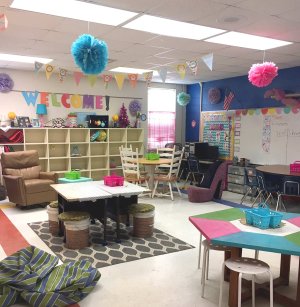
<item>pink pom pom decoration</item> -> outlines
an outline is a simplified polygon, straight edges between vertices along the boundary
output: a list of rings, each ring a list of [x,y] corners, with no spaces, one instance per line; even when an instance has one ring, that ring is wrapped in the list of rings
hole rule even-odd
[[[257,64],[253,64],[248,73],[248,80],[255,86],[260,87],[264,87],[269,85],[278,74],[278,67],[272,62],[263,62],[265,63]]]

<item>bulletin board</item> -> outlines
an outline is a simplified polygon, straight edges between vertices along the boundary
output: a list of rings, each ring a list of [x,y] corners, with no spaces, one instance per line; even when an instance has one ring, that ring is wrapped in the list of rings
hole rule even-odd
[[[234,130],[234,113],[230,112],[201,112],[201,128],[200,133],[202,142],[208,142],[212,146],[219,146],[219,155],[221,159],[229,160],[233,158]]]

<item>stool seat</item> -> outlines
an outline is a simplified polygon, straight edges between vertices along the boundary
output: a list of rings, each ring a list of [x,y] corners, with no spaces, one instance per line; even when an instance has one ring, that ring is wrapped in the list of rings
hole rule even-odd
[[[255,274],[255,275],[264,273],[269,271],[270,268],[269,265],[264,262],[260,260],[251,258],[241,257],[242,258],[233,259],[229,259],[225,261],[225,265],[231,270],[245,274]]]
[[[139,204],[134,204],[130,206],[129,210],[130,214],[142,213],[146,213],[151,212],[155,210],[155,206],[151,204],[141,203],[137,203]]]
[[[49,203],[49,207],[52,208],[58,208],[58,201],[53,201]]]
[[[88,218],[90,218],[90,214],[88,212],[78,211],[67,211],[62,213],[58,216],[60,220],[65,222],[66,221],[80,221],[84,220]]]

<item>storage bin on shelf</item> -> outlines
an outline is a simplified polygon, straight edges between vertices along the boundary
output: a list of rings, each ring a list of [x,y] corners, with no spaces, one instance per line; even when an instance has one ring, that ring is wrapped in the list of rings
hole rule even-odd
[[[48,219],[49,227],[49,231],[52,235],[57,236],[59,233],[59,228],[58,209],[58,201],[52,201],[47,207]]]
[[[85,212],[75,211],[68,211],[62,213],[58,216],[60,220],[64,223],[66,247],[70,249],[81,249],[89,246],[89,233],[90,217],[89,213]]]
[[[138,203],[139,204],[134,204],[130,206],[129,211],[129,213],[133,215],[133,235],[136,237],[144,238],[151,237],[153,234],[154,222],[155,211],[155,207],[154,206],[150,204]]]
[[[244,210],[245,214],[246,222],[248,225],[252,225],[261,229],[273,228],[277,228],[280,227],[283,214],[280,213],[276,211],[270,210],[268,206],[266,204],[262,203],[260,204],[259,204],[258,208],[248,209]]]

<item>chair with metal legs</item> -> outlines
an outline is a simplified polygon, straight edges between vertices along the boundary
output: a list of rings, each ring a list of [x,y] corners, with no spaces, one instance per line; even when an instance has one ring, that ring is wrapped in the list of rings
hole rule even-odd
[[[240,202],[241,205],[249,194],[250,195],[252,201],[252,198],[256,196],[256,194],[260,192],[256,176],[249,176],[247,168],[244,168],[244,172],[245,184],[247,186],[247,190],[243,196]]]

